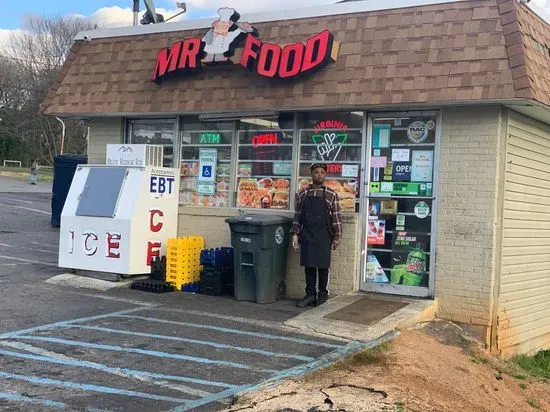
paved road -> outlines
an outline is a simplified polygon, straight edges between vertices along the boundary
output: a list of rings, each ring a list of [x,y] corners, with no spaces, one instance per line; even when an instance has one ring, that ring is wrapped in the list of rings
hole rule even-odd
[[[228,397],[267,381],[300,374],[360,348],[358,343],[339,341],[301,334],[282,326],[282,322],[299,313],[292,302],[282,301],[272,305],[236,302],[232,299],[180,293],[156,295],[121,287],[102,292],[44,283],[46,279],[64,272],[56,266],[59,230],[50,226],[50,196],[46,193],[33,193],[24,185],[18,193],[7,193],[5,188],[19,185],[13,182],[3,186],[5,179],[0,179],[0,203],[3,209],[0,218],[0,285],[3,297],[0,301],[0,410],[26,411],[65,410],[94,411],[114,410],[118,411],[223,410]]]

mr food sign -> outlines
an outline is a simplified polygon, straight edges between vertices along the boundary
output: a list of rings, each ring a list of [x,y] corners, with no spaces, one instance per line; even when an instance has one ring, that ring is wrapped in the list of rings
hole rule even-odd
[[[276,44],[264,42],[258,39],[256,29],[248,22],[239,22],[240,16],[233,8],[220,8],[218,12],[219,18],[212,23],[212,27],[203,38],[191,38],[175,42],[171,48],[162,49],[158,54],[152,78],[153,82],[160,84],[163,79],[178,74],[184,74],[201,70],[203,64],[233,64],[231,58],[234,54],[236,48],[244,41],[244,45],[240,65],[256,73],[262,77],[284,79],[291,79],[303,74],[314,72],[332,62],[336,61],[339,49],[339,44],[327,29],[303,42],[296,42],[282,47]]]

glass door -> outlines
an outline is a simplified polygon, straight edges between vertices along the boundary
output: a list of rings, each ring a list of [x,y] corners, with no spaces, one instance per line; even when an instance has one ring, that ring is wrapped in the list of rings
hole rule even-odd
[[[391,116],[374,116],[369,118],[366,174],[368,191],[363,219],[364,225],[363,261],[361,271],[361,290],[412,296],[431,296],[433,291],[434,261],[434,231],[436,199],[434,179],[437,169],[437,131],[439,127],[437,112],[395,114]]]

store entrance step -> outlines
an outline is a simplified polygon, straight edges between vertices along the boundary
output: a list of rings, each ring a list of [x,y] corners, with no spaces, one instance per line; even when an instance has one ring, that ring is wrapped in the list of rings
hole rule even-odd
[[[398,297],[358,292],[354,292],[329,299],[328,302],[313,309],[306,310],[297,316],[286,321],[285,325],[303,330],[356,341],[369,342],[395,330],[402,330],[413,326],[418,323],[431,320],[435,317],[437,306],[435,300]]]

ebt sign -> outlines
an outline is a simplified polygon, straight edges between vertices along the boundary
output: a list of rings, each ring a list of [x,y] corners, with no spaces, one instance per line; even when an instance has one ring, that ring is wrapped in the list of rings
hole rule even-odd
[[[286,45],[282,47],[276,44],[264,42],[257,38],[256,29],[249,23],[239,21],[241,15],[231,8],[222,8],[217,11],[220,17],[212,23],[212,27],[203,38],[191,38],[175,42],[170,48],[165,48],[158,52],[152,78],[153,82],[160,84],[163,79],[173,75],[195,72],[201,70],[203,64],[233,64],[231,59],[236,49],[245,39],[240,65],[254,72],[263,77],[277,79],[291,79],[303,74],[310,73],[322,68],[331,62],[336,61],[339,49],[339,44],[327,29],[303,41]]]

